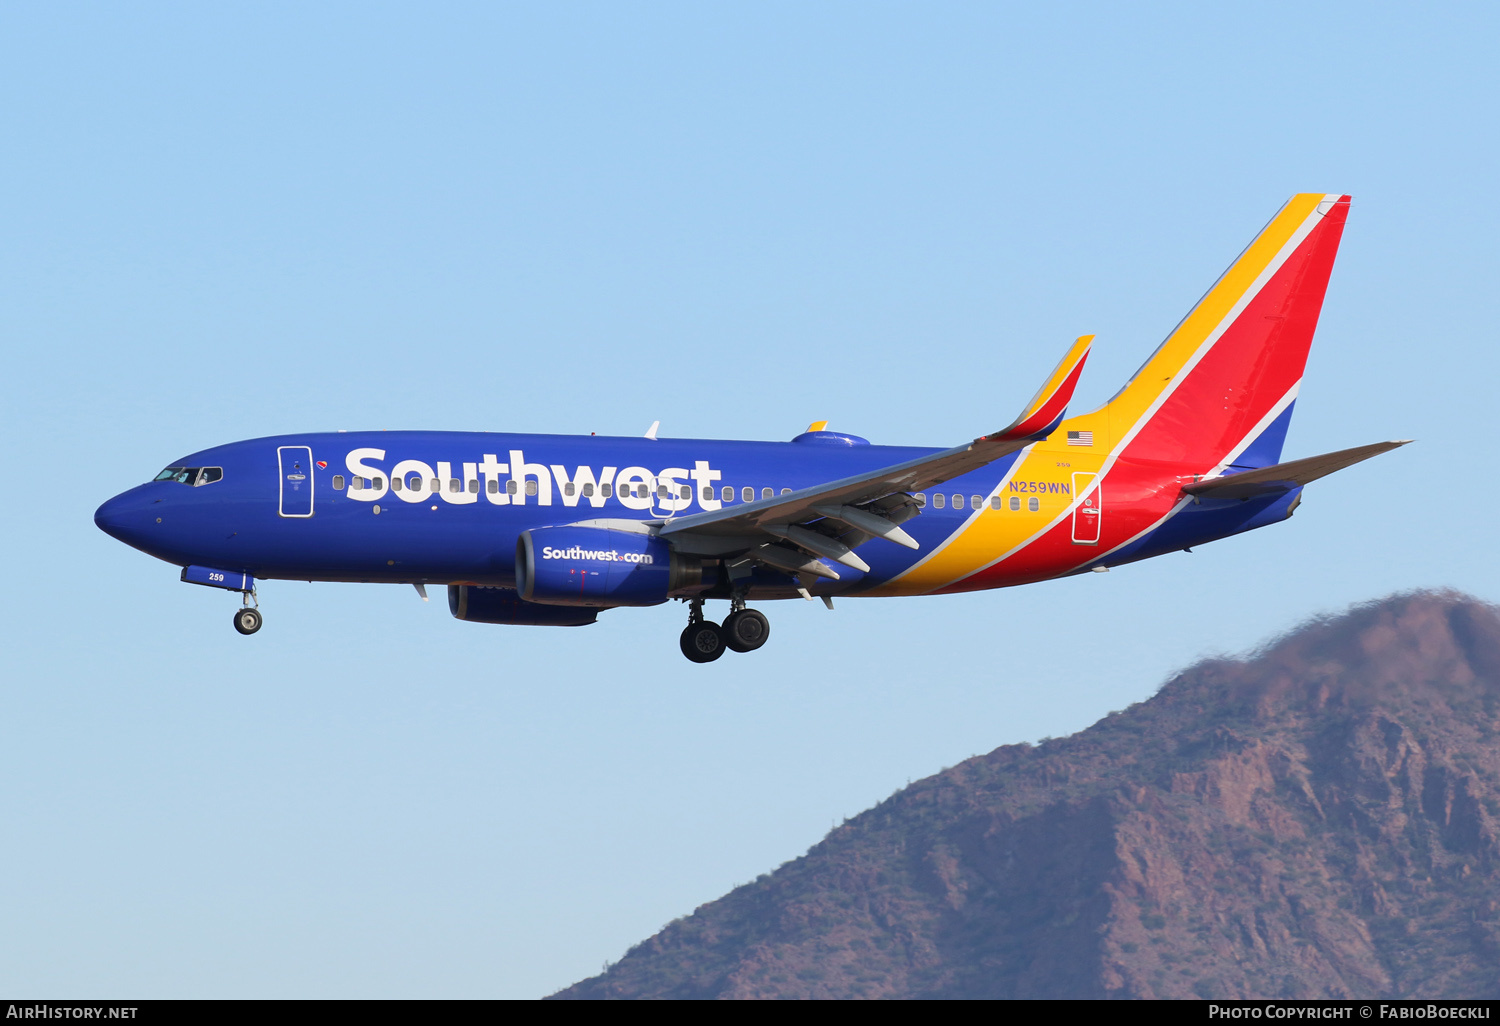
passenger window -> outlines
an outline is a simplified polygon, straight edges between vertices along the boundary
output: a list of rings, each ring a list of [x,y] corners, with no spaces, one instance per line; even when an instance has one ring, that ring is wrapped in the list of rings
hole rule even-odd
[[[595,492],[595,487],[593,483],[589,482],[585,482],[582,487],[582,495],[585,497],[592,497]]]
[[[575,483],[570,481],[564,487],[564,495],[572,497],[575,493]]]
[[[977,495],[970,495],[970,507],[975,510],[980,510],[984,504],[981,496]]]
[[[197,482],[198,486],[214,483],[222,479],[223,474],[222,468],[214,467],[208,467],[203,469]]]
[[[714,497],[714,491],[712,486],[703,486],[701,490],[701,501],[712,501]]]
[[[385,483],[383,477],[375,477],[373,480],[373,487],[376,489],[382,489]]]
[[[680,487],[680,499],[689,500],[692,498],[692,491],[690,486],[685,485]],[[703,490],[708,493],[709,489],[706,488]]]
[[[959,510],[965,508],[965,503],[964,496],[960,494],[954,494],[952,497],[952,509]]]
[[[513,495],[517,494],[518,490],[518,484],[516,480],[512,479],[507,481],[506,488],[508,494]]]
[[[1019,511],[1021,507],[1020,502],[1020,498],[1017,496],[1011,496],[1009,500],[1009,506],[1012,511]]]
[[[345,485],[345,479],[343,475],[339,475],[335,474],[332,479],[332,486],[334,490],[343,490]]]
[[[492,478],[487,481],[487,492],[490,494],[498,494],[499,490],[498,481]]]
[[[601,484],[600,493],[605,499],[611,497],[613,493],[613,485],[610,483]]]
[[[1002,501],[1000,495],[995,495],[990,498],[990,505],[993,510],[999,511],[1002,507]]]
[[[648,486],[644,484],[639,484],[636,489],[636,498],[648,498]]]
[[[449,479],[449,484],[448,489],[450,493],[458,493],[462,491],[462,482],[457,479]]]
[[[925,508],[927,504],[927,497],[925,493],[916,493],[913,497],[916,503],[919,508]]]
[[[667,486],[659,484],[657,487],[657,497],[664,498],[668,497],[669,493]]]
[[[752,502],[755,497],[755,493],[753,487],[748,486],[744,486],[741,493],[743,502]]]
[[[473,479],[468,482],[468,490],[470,493],[477,494],[479,490],[479,483],[478,479]]]
[[[1039,499],[1036,497],[1031,497],[1028,501],[1028,511],[1035,512],[1039,511]]]
[[[792,489],[783,487],[780,491],[780,495],[787,495],[791,493]]]
[[[735,490],[732,486],[723,486],[721,490],[721,498],[723,502],[734,502]]]
[[[430,484],[430,492],[437,493],[441,491],[441,483],[439,479],[431,479]]]
[[[394,478],[391,481],[391,487],[393,491],[397,492],[401,491],[403,487],[403,480]]]
[[[933,506],[938,509],[944,509],[946,504],[946,499],[944,495],[940,493],[935,493],[933,497]]]
[[[525,491],[527,496],[536,496],[539,490],[539,486],[537,480],[526,480]]]
[[[363,489],[363,480],[358,477],[351,478],[350,489],[352,491],[357,491]]]

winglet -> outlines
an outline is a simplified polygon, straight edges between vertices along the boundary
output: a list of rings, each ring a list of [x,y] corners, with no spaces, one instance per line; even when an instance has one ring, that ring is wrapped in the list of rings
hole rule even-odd
[[[643,437],[650,440],[657,440],[657,433],[660,426],[660,421],[654,421]]]
[[[1058,365],[1018,418],[1012,424],[998,432],[983,437],[982,441],[1040,440],[1051,434],[1063,419],[1090,351],[1095,335],[1086,335],[1078,338]]]

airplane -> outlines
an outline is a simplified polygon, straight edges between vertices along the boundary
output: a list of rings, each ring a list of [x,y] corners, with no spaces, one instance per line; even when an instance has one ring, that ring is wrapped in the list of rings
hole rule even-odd
[[[1309,193],[1293,196],[1116,395],[1094,412],[1066,416],[1094,336],[1079,337],[1017,419],[1001,430],[946,449],[879,445],[816,422],[787,443],[659,438],[657,423],[642,438],[426,431],[299,433],[236,442],[193,453],[98,507],[95,523],[114,538],[181,568],[181,581],[241,593],[233,624],[245,636],[262,627],[256,582],[275,579],[411,584],[425,600],[427,585],[446,585],[450,611],[459,620],[489,624],[583,626],[606,610],[685,600],[689,619],[678,641],[686,658],[701,663],[763,647],[770,634],[768,618],[748,602],[783,599],[935,595],[1013,586],[1108,569],[1285,521],[1299,505],[1305,484],[1410,441],[1386,441],[1283,463],[1280,455],[1351,200],[1347,195]],[[722,624],[705,617],[707,600],[728,601]]]

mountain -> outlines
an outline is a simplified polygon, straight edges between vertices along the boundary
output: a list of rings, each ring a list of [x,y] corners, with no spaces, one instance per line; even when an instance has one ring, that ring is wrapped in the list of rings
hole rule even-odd
[[[1453,592],[1400,595],[1305,625],[1247,658],[1206,661],[1176,676],[1153,697],[1068,738],[1002,747],[907,787],[834,831],[807,854],[666,926],[603,973],[553,995],[560,998],[1495,997],[1500,991],[1500,616],[1493,607]]]

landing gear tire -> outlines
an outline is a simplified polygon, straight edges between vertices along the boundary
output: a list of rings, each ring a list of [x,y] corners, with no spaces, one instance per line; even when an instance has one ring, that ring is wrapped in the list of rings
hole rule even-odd
[[[698,663],[706,663],[718,659],[725,651],[726,634],[718,624],[704,620],[688,625],[680,634],[680,647],[683,654],[691,661]]]
[[[770,629],[767,617],[756,609],[741,609],[732,613],[725,621],[722,630],[726,638],[726,645],[734,651],[743,653],[753,651],[763,646],[769,637]]]
[[[254,607],[246,607],[236,611],[233,621],[235,630],[244,635],[252,635],[261,628],[263,620],[261,614]]]

